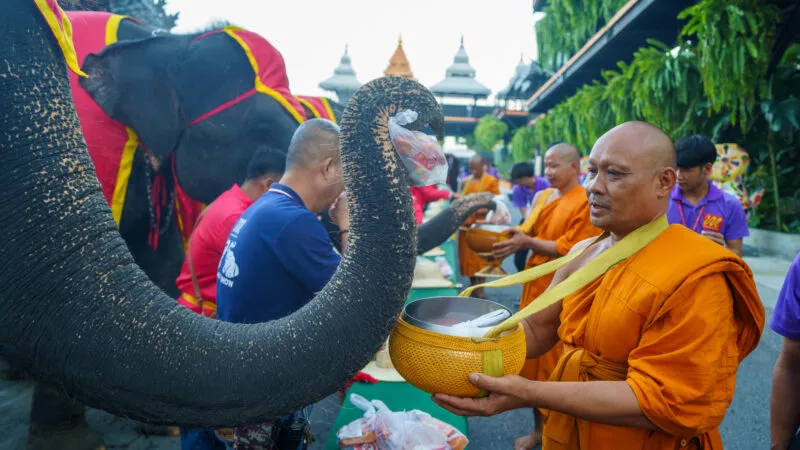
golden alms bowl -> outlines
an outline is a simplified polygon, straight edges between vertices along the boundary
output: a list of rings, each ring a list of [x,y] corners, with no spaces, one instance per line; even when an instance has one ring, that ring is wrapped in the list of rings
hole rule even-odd
[[[482,372],[493,376],[516,375],[521,372],[526,356],[526,344],[524,331],[521,326],[494,339],[489,339],[455,336],[448,334],[449,325],[476,318],[488,312],[506,308],[494,302],[468,297],[432,297],[411,302],[405,307],[389,338],[389,353],[394,366],[407,382],[428,393],[441,393],[463,397],[477,397],[486,394],[468,381],[469,374]]]
[[[504,277],[508,275],[500,266],[502,264],[502,260],[495,259],[492,253],[494,244],[507,240],[508,236],[507,231],[511,228],[506,225],[481,224],[472,226],[465,231],[465,238],[467,244],[487,265],[474,275],[477,277],[490,277],[495,278]]]

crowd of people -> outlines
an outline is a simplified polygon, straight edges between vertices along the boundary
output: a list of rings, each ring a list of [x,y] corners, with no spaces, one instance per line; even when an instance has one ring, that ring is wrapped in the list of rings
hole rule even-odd
[[[614,128],[599,139],[590,153],[587,180],[581,185],[580,152],[570,143],[556,143],[544,153],[544,178],[536,175],[533,163],[517,163],[511,170],[511,201],[523,218],[508,233],[508,239],[495,245],[493,256],[501,260],[513,256],[518,271],[533,268],[570,254],[580,253],[574,260],[556,272],[524,284],[519,304],[521,310],[554,286],[592,272],[588,281],[561,301],[524,320],[529,356],[520,376],[493,377],[473,375],[471,381],[491,394],[482,398],[457,398],[437,393],[433,398],[441,406],[459,415],[493,415],[510,409],[531,408],[534,418],[531,433],[516,440],[515,449],[528,449],[544,443],[546,449],[691,448],[722,449],[719,426],[732,399],[738,365],[757,346],[766,319],[751,270],[742,259],[742,239],[749,234],[744,210],[738,200],[715,187],[708,177],[717,154],[714,144],[705,136],[689,136],[674,142],[656,126],[634,121]],[[319,216],[326,211],[342,236],[342,252],[346,252],[349,219],[339,148],[338,126],[316,118],[298,127],[285,157],[271,149],[256,150],[244,182],[229,189],[205,209],[190,240],[185,264],[176,284],[182,292],[178,302],[197,313],[235,323],[259,323],[285,317],[306,304],[329,280],[342,260]],[[778,448],[787,448],[800,422],[800,397],[792,377],[800,365],[800,255],[787,279],[771,326],[786,339],[775,369],[772,411],[773,439]],[[243,426],[227,430],[181,429],[183,449],[267,448],[276,442],[295,442],[307,433],[308,411],[303,409],[271,423]],[[470,160],[469,174],[451,184],[458,171],[448,173],[450,189],[431,186],[411,188],[416,222],[420,225],[427,203],[482,192],[500,193],[498,171],[478,154]],[[458,233],[459,270],[474,285],[484,281],[475,276],[483,264]],[[632,253],[601,267],[603,259],[614,257],[624,242]],[[484,219],[487,211],[478,211],[462,225],[467,227]],[[650,237],[642,237],[643,229],[657,230]]]

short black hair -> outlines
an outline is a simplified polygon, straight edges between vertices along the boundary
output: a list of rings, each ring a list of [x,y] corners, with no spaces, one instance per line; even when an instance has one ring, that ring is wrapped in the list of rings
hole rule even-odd
[[[534,177],[534,165],[530,163],[526,162],[522,162],[514,165],[511,170],[511,181],[519,179],[523,177]]]
[[[675,150],[678,167],[685,169],[702,166],[708,163],[714,163],[717,157],[717,150],[715,145],[708,137],[701,135],[684,136],[675,143]]]
[[[266,146],[258,146],[247,167],[247,180],[254,180],[271,173],[276,173],[283,174],[286,167],[286,153],[272,147]]]

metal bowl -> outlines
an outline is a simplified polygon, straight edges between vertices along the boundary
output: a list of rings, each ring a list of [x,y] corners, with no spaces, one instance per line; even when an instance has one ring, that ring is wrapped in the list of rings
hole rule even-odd
[[[471,320],[497,310],[505,310],[511,313],[509,309],[498,303],[481,299],[469,297],[433,297],[416,300],[406,305],[402,313],[402,318],[408,323],[419,328],[438,333],[448,335],[452,333],[450,326],[465,321]]]

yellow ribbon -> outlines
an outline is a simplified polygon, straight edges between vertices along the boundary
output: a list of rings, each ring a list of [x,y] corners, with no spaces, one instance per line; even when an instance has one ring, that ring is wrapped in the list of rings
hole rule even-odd
[[[72,39],[72,29],[71,24],[67,16],[59,6],[56,1],[38,0],[34,0],[35,4],[40,11],[52,32],[62,52],[69,69],[79,76],[84,77],[88,77],[80,68],[78,62]],[[60,24],[57,14],[61,17]]]
[[[635,230],[580,268],[560,283],[547,290],[529,305],[489,331],[484,337],[489,338],[494,338],[506,331],[512,330],[524,319],[554,304],[560,300],[584,287],[602,275],[615,265],[633,255],[646,246],[667,229],[669,224],[665,214],[657,219]],[[554,272],[576,258],[588,248],[607,237],[609,233],[604,233],[583,249],[524,271],[490,282],[470,287],[461,292],[460,296],[467,297],[476,289],[484,287],[496,288],[512,286],[531,281]]]
[[[548,188],[543,191],[533,210],[523,223],[519,226],[517,228],[527,234],[531,233],[536,222],[543,208],[546,203],[548,198],[553,194],[555,190],[551,188]]]

